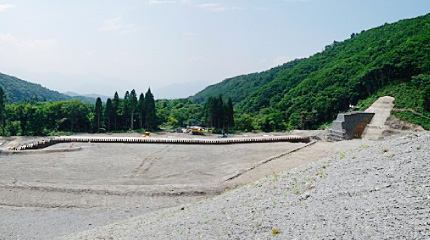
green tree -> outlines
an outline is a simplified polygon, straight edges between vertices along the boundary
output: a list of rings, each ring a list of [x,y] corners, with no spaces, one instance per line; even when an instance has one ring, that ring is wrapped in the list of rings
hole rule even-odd
[[[6,134],[5,133],[5,94],[2,87],[0,85],[0,121],[2,129],[2,135]]]
[[[106,102],[105,110],[105,114],[104,114],[106,122],[107,131],[111,131],[112,129],[112,123],[114,122],[115,114],[116,116],[115,110],[113,106],[112,101],[109,97]]]
[[[206,124],[211,128],[213,127],[214,120],[213,116],[215,107],[215,103],[214,102],[215,100],[211,95],[207,100],[205,104],[204,105],[204,116]]]
[[[230,96],[227,101],[227,103],[225,107],[225,111],[226,123],[226,131],[229,132],[229,129],[233,127],[234,127],[234,111],[233,106],[232,99]]]
[[[129,91],[126,91],[124,98],[122,102],[122,116],[123,124],[122,129],[128,129],[129,124],[128,123],[128,119],[130,119],[130,113],[131,111],[129,103],[130,94]]]
[[[145,119],[145,103],[144,98],[145,100],[143,93],[141,93],[139,97],[138,104],[138,108],[139,124],[139,128],[141,129],[143,128],[143,124]]]
[[[73,132],[83,132],[91,130],[90,128],[91,124],[90,117],[90,113],[92,112],[91,107],[79,100],[71,100],[67,101],[61,102],[61,113],[60,118],[66,120],[61,122],[62,126],[58,130],[69,130]]]
[[[219,95],[214,102],[214,117],[216,130],[219,131],[224,128],[225,119],[224,112],[224,107],[223,100],[221,95]]]
[[[95,119],[96,123],[95,124],[97,133],[99,133],[101,128],[100,124],[102,117],[102,102],[100,97],[99,97],[96,99],[94,111],[95,115]]]
[[[422,91],[422,106],[425,111],[430,111],[430,85],[428,85],[424,87]]]
[[[130,129],[133,130],[134,128],[134,117],[137,106],[137,102],[138,104],[136,93],[134,89],[133,89],[130,94],[129,99],[130,117]]]
[[[155,129],[157,128],[156,121],[156,115],[155,102],[153,94],[151,92],[150,87],[147,92],[146,91],[144,99],[145,111],[145,128],[148,129]]]
[[[120,103],[119,96],[117,92],[115,92],[114,97],[112,103],[112,105],[114,113],[114,129],[117,130],[118,128],[118,116]]]

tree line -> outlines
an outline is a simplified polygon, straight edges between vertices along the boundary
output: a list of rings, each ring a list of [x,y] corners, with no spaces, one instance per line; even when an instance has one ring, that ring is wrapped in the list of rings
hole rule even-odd
[[[95,105],[85,103],[76,99],[51,102],[47,101],[42,102],[36,101],[21,102],[12,104],[6,104],[6,96],[4,90],[0,86],[0,115],[1,135],[5,136],[18,135],[49,135],[54,133],[63,131],[68,132],[90,132],[113,131],[121,131],[141,129],[153,130],[158,129],[154,97],[149,88],[145,95],[141,93],[138,99],[135,90],[125,93],[124,98],[119,98],[117,91],[112,99],[107,99],[106,105],[103,105],[101,99],[97,97]]]
[[[223,132],[229,132],[230,128],[234,127],[234,112],[233,108],[232,99],[229,97],[226,104],[223,103],[223,100],[221,95],[218,97],[209,97],[204,106],[204,114],[206,125],[211,128],[215,128],[213,129],[217,132],[225,131]]]
[[[145,95],[141,93],[138,98],[135,90],[134,89],[130,91],[126,91],[124,98],[120,99],[116,91],[113,98],[114,99],[108,98],[104,107],[100,98],[97,98],[94,109],[95,119],[95,128],[96,132],[100,132],[100,130],[113,131],[129,130],[144,129],[153,130],[157,129],[157,121],[154,96],[149,88]]]
[[[150,89],[144,94],[137,95],[135,89],[125,92],[124,98],[120,98],[117,92],[103,104],[101,98],[97,98],[94,104],[85,103],[78,99],[57,101],[27,101],[10,104],[6,104],[6,95],[2,87],[0,87],[0,119],[1,135],[5,136],[20,135],[53,135],[59,132],[90,132],[94,133],[105,132],[120,132],[134,130],[157,130],[160,126],[166,128],[183,128],[188,126],[197,125],[212,128],[214,132],[229,132],[235,127],[234,113],[232,99],[230,98],[224,103],[222,96],[210,97],[205,103],[197,104],[187,99],[161,100],[156,101]]]

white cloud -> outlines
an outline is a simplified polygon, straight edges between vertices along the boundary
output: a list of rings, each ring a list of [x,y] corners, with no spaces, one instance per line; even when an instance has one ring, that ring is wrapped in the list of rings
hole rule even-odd
[[[114,18],[105,20],[102,26],[97,29],[100,31],[107,31],[105,32],[112,31],[118,31],[122,33],[127,33],[136,32],[137,30],[136,26],[132,24],[124,24],[121,17],[118,17]]]
[[[15,6],[11,4],[0,4],[0,12],[3,12],[9,9],[15,8]]]
[[[122,29],[121,21],[122,21],[120,17],[116,17],[118,18],[109,19],[104,21],[103,25],[98,29],[101,31],[114,31]]]
[[[219,12],[223,12],[231,10],[237,10],[240,8],[234,7],[227,7],[219,3],[203,3],[205,4],[200,4],[199,7],[210,11]]]
[[[10,34],[0,34],[0,42],[3,42],[13,46],[19,51],[22,52],[43,51],[45,51],[52,48],[57,46],[59,42],[55,39],[20,39]]]

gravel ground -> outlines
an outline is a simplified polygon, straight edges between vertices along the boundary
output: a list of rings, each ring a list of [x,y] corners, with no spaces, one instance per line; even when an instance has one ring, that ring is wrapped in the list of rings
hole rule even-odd
[[[345,153],[300,167],[279,175],[273,175],[255,182],[224,193],[212,198],[182,206],[157,211],[114,224],[98,228],[72,236],[63,239],[430,239],[430,134],[426,133],[392,139],[370,146],[362,145],[358,150]]]

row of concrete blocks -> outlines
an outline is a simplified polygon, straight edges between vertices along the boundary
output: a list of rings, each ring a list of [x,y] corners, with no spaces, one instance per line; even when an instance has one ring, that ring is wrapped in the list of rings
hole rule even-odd
[[[217,139],[169,139],[147,138],[138,138],[122,137],[116,138],[108,137],[104,138],[88,137],[57,137],[50,139],[40,141],[35,143],[24,145],[10,149],[11,150],[20,150],[39,149],[47,147],[58,143],[81,142],[104,143],[149,143],[172,144],[229,144],[248,143],[271,142],[302,142],[306,143],[310,142],[310,138],[301,136],[278,136],[276,137],[268,137],[246,138]]]
[[[28,144],[15,147],[9,147],[8,150],[18,151],[23,150],[27,150],[42,149],[58,143],[59,142],[53,139],[43,139],[43,140]]]

